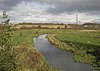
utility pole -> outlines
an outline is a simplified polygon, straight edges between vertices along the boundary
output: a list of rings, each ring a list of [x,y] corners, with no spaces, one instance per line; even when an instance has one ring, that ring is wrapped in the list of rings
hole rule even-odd
[[[76,14],[76,24],[78,24],[78,14]]]

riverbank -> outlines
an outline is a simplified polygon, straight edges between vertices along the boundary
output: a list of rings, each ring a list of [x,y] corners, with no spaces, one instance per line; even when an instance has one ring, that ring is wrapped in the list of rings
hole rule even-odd
[[[77,61],[77,62],[84,62],[84,63],[87,63],[95,67],[96,69],[100,69],[95,63],[98,63],[96,62],[96,57],[92,55],[91,55],[91,49],[89,48],[90,51],[89,52],[89,54],[87,54],[87,51],[82,48],[76,48],[75,45],[74,46],[72,42],[70,43],[66,41],[65,43],[64,41],[61,41],[63,37],[63,40],[67,38],[65,38],[66,36],[62,36],[63,33],[65,33],[69,31],[70,32],[70,30],[65,30],[65,29],[31,29],[31,30],[17,30],[13,32],[13,34],[11,34],[11,42],[13,47],[14,47],[16,51],[18,52],[17,54],[18,54],[18,57],[19,59],[16,59],[19,60],[18,62],[19,62],[20,65],[22,65],[20,66],[22,70],[25,67],[26,70],[27,70],[27,68],[30,68],[31,66],[29,65],[29,66],[27,66],[27,61],[26,61],[28,59],[29,61],[31,61],[30,63],[32,62],[32,63],[35,63],[34,59],[38,59],[36,57],[39,57],[40,59],[38,60],[39,61],[39,64],[42,64],[42,68],[38,68],[36,67],[38,69],[42,71],[48,71],[49,70],[49,71],[59,71],[55,68],[48,64],[48,62],[44,59],[44,57],[39,53],[39,51],[36,50],[33,46],[35,45],[33,44],[33,38],[43,34],[55,34],[55,35],[50,35],[48,36],[49,41],[54,45],[56,45],[58,47],[67,51],[69,51],[70,52],[73,53],[74,56],[73,58],[74,59],[74,61]],[[91,38],[95,38],[99,40],[98,38],[100,37],[98,35],[99,35],[99,33],[97,33],[97,35],[95,35],[95,33],[93,35],[95,36],[90,35],[89,37]],[[60,37],[61,37],[61,39],[58,39],[59,37],[57,37],[59,35],[59,32],[61,34]],[[34,58],[31,58],[32,55],[34,56],[34,55],[37,55]],[[69,36],[73,35],[72,33],[75,33],[75,32],[72,32],[71,34],[69,34]],[[24,60],[22,60],[22,63],[19,61],[24,58]],[[94,42],[97,42],[97,40],[94,40]],[[38,67],[41,67],[37,63]],[[26,64],[23,63],[26,61]],[[22,54],[18,54],[18,53],[22,53]],[[85,34],[84,32],[82,35]],[[77,36],[74,35],[77,38]],[[71,39],[69,38],[69,40]],[[98,46],[99,44],[97,44]],[[74,49],[73,47],[75,47]],[[18,52],[18,51],[20,51],[20,52]],[[38,54],[40,55],[38,56]],[[90,43],[90,42],[87,42]],[[96,44],[96,43],[93,43]],[[92,47],[94,47],[92,46]],[[19,50],[17,51],[17,50]],[[31,50],[33,50],[31,51]],[[34,52],[36,52],[34,53]],[[26,60],[24,61],[24,60]],[[87,32],[88,33],[88,32]],[[68,34],[68,33],[67,33]],[[86,36],[86,35],[85,35]],[[72,39],[73,40],[73,39]],[[81,40],[81,39],[80,39]],[[87,39],[86,39],[87,40]],[[69,43],[69,44],[68,43]],[[33,61],[32,61],[33,60]],[[99,62],[98,62],[99,63]],[[33,65],[33,64],[32,64]],[[25,66],[26,66],[26,67]]]
[[[41,54],[40,52],[33,47],[34,46],[33,42],[33,38],[38,36],[42,34],[42,33],[39,32],[35,30],[36,31],[32,30],[15,30],[17,31],[13,31],[11,35],[11,42],[13,47],[14,47],[16,55],[16,64],[17,62],[19,69],[18,67],[19,70],[17,71],[60,71],[54,67],[50,65],[49,64]]]
[[[15,51],[17,55],[16,57],[16,61],[19,62],[16,64],[19,64],[19,68],[21,68],[18,70],[23,71],[60,71],[58,70],[54,67],[48,64],[48,63],[41,54],[40,52],[33,48],[23,47],[18,47],[20,48],[16,48]]]
[[[60,71],[95,71],[95,69],[91,66],[87,64],[76,62],[73,61],[73,57],[72,53],[66,51],[61,49],[54,46],[45,38],[47,35],[48,34],[46,34],[42,35],[38,36],[40,37],[34,38],[34,44],[37,50],[41,51],[40,52],[50,64],[60,69],[62,70]]]
[[[95,63],[94,63],[96,58],[94,58],[96,57],[90,54],[87,54],[85,50],[81,48],[82,49],[76,48],[75,49],[73,43],[69,43],[73,46],[70,46],[70,45],[59,40],[58,39],[56,36],[58,35],[48,35],[47,39],[48,37],[48,39],[51,43],[52,44],[59,48],[63,49],[72,53],[73,53],[74,56],[73,57],[74,61],[79,62],[85,63],[89,64],[93,66],[97,69],[99,69],[99,67],[97,67]]]

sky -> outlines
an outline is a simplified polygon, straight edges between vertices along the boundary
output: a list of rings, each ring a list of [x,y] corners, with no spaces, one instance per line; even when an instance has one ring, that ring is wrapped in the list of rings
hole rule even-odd
[[[76,15],[78,15],[78,23],[81,23],[79,24],[86,22],[95,22],[100,23],[100,0],[0,0],[0,23],[2,20],[2,12],[5,10],[9,16],[9,17],[11,21],[9,22],[14,23],[28,22],[39,23],[49,22],[58,23],[56,22],[63,23],[76,23]]]

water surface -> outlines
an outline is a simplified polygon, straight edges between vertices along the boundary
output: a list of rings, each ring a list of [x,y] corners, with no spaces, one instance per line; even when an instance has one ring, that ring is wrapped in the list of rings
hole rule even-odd
[[[63,71],[96,71],[93,67],[87,64],[76,62],[73,61],[73,57],[72,53],[64,51],[64,50],[54,47],[56,46],[51,45],[49,41],[44,37],[46,37],[46,33],[45,35],[42,35],[37,38],[34,38],[34,45],[36,48],[36,50],[37,48],[49,63],[50,64],[56,67],[61,69]]]

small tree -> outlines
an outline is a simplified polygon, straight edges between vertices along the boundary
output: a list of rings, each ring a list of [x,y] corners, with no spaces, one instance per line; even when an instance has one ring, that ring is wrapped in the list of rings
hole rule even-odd
[[[2,23],[7,24],[9,24],[10,20],[8,17],[8,14],[7,16],[6,11],[3,11],[3,19]]]

